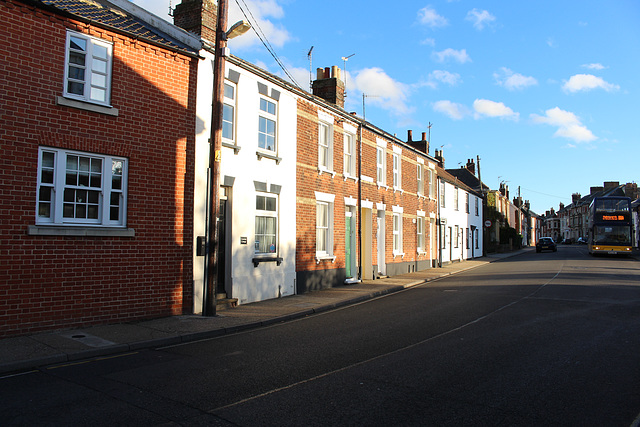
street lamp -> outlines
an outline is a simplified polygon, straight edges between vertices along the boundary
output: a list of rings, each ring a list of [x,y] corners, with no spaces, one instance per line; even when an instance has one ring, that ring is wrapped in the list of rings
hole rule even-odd
[[[250,24],[246,21],[241,21],[233,25],[228,31],[226,30],[228,9],[226,0],[218,0],[218,11],[215,44],[211,128],[209,162],[209,198],[207,233],[207,243],[205,261],[205,303],[203,309],[203,316],[216,316],[216,287],[218,268],[218,257],[219,235],[217,223],[220,198],[220,168],[222,141],[222,135],[225,59],[228,39],[241,35],[251,28]]]

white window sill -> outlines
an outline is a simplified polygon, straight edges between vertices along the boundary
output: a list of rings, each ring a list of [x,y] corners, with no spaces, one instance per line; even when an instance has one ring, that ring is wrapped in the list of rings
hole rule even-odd
[[[230,142],[222,141],[222,146],[228,148],[230,148],[234,150],[234,155],[237,155],[241,149],[241,147],[233,142]]]
[[[323,173],[330,174],[332,178],[335,177],[336,173],[335,171],[331,171],[323,167],[319,167],[318,170],[319,175],[322,175]]]
[[[347,181],[347,179],[350,179],[357,183],[358,182],[358,178],[357,177],[345,174],[344,177],[344,181]]]
[[[383,188],[386,190],[390,188],[386,185],[382,183],[378,182],[377,185],[378,189]]]
[[[405,253],[401,252],[398,252],[394,251],[393,254],[394,259],[395,257],[399,256],[404,259]]]
[[[259,161],[263,158],[272,159],[270,160],[275,160],[275,161],[277,165],[281,162],[282,158],[278,157],[277,155],[259,151],[256,152],[257,158]]]
[[[320,262],[321,261],[329,261],[329,260],[333,263],[336,259],[337,257],[333,255],[316,255],[316,261],[318,265]]]
[[[99,226],[92,227],[90,226],[61,226],[29,225],[27,228],[27,234],[34,236],[65,236],[88,237],[135,237],[135,230],[130,228],[107,227]]]
[[[66,98],[62,96],[56,96],[56,105],[64,106],[79,109],[103,114],[113,116],[119,116],[119,109],[109,106],[105,106],[77,100]]]
[[[372,183],[374,183],[374,179],[371,177],[366,176],[362,176],[361,178],[363,182]]]
[[[394,187],[393,189],[394,193],[396,192],[400,192],[402,195],[404,192],[404,190],[402,188],[398,187]]]
[[[428,253],[424,251],[420,250],[417,251],[418,256],[424,256],[428,255]]]

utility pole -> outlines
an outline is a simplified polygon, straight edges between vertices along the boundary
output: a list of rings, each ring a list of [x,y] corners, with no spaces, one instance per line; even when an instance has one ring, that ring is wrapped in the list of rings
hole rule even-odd
[[[223,51],[227,45],[226,29],[227,25],[227,0],[218,0],[218,6],[214,61],[213,90],[209,163],[209,205],[207,231],[207,255],[205,297],[203,316],[216,316],[216,289],[218,270],[218,250],[219,240],[218,219],[220,199],[220,170],[222,139],[222,110],[224,90],[225,55]]]

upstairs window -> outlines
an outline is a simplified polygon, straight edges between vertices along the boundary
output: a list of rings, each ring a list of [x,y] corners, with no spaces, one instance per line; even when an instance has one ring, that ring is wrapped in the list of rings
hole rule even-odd
[[[222,127],[222,138],[231,142],[235,141],[235,86],[231,84],[225,83],[224,86],[224,97]]]
[[[401,189],[401,154],[394,152],[392,157],[393,161],[393,188],[397,190]]]
[[[64,97],[105,105],[110,105],[110,99],[113,47],[111,43],[79,33],[68,31],[67,35],[64,82]]]
[[[333,144],[332,142],[333,126],[324,122],[319,122],[318,135],[318,163],[319,169],[329,171],[333,170],[332,166],[333,160]]]
[[[355,144],[355,136],[350,133],[344,133],[344,175],[350,177],[354,177],[356,174]]]
[[[378,146],[376,150],[377,177],[377,183],[380,185],[385,185],[385,174],[386,176],[385,167],[385,151],[384,147]]]
[[[259,126],[258,145],[260,149],[268,151],[276,152],[276,139],[277,107],[275,103],[264,98],[260,98],[260,102],[259,107],[260,111],[259,116]]]
[[[41,147],[39,151],[36,225],[77,225],[126,226],[126,200],[127,160],[123,158]]]
[[[417,166],[417,191],[418,195],[424,195],[424,166],[422,163],[418,163]]]

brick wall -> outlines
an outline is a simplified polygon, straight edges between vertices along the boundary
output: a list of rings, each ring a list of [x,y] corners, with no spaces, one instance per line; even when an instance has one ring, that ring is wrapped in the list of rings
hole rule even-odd
[[[92,26],[69,20],[8,0],[0,0],[0,50],[3,60],[0,64],[0,103],[0,142],[3,155],[0,160],[0,331],[0,337],[23,334],[44,330],[172,315],[190,312],[192,304],[192,226],[196,59]],[[35,224],[38,149],[41,145],[128,157],[127,227],[135,230],[135,237],[75,237],[28,235],[27,228]],[[112,105],[120,111],[117,117],[56,105],[56,98],[62,94],[66,28],[113,42]]]
[[[298,102],[298,119],[297,216],[298,220],[296,270],[309,278],[310,272],[322,272],[345,269],[345,197],[358,198],[358,181],[343,176],[343,126],[336,116],[333,127],[333,170],[336,176],[318,171],[318,105],[301,98]],[[417,254],[417,225],[414,221],[418,210],[425,210],[425,249],[428,254],[430,241],[429,228],[429,214],[436,211],[435,200],[417,196],[417,186],[416,173],[418,152],[387,138],[386,161],[386,181],[389,188],[379,187],[376,183],[376,139],[382,136],[364,128],[362,138],[362,175],[373,179],[373,183],[362,180],[362,200],[373,202],[372,224],[362,228],[371,230],[371,248],[364,249],[371,252],[373,265],[378,265],[376,232],[377,228],[376,203],[385,203],[385,263],[397,272],[415,271],[417,265],[428,262],[428,256]],[[335,195],[333,218],[333,253],[336,257],[335,261],[316,260],[316,220],[315,191]],[[403,257],[393,256],[393,225],[392,206],[403,206]],[[393,177],[392,154],[394,144],[402,148],[402,192],[392,190]],[[332,286],[344,280],[344,275],[336,274],[330,277],[336,282],[323,287]],[[305,290],[304,284],[298,288]],[[429,160],[423,156],[427,165]]]

